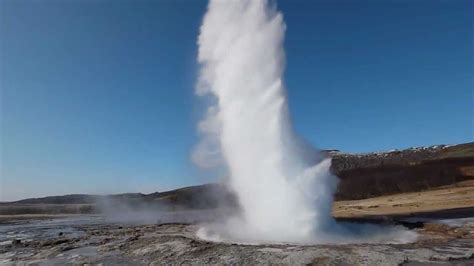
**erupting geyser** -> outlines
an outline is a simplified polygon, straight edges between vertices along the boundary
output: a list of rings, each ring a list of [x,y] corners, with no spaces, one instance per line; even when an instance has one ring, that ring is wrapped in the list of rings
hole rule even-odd
[[[203,227],[199,233],[202,237],[241,242],[285,242],[308,243],[325,241],[338,238],[334,232],[353,231],[335,223],[331,216],[332,196],[338,180],[330,174],[330,160],[319,157],[318,152],[304,143],[294,133],[289,115],[283,79],[284,61],[283,41],[285,30],[282,14],[265,0],[220,1],[211,0],[204,18],[198,42],[199,46],[198,62],[202,65],[197,90],[198,95],[212,94],[215,98],[215,104],[209,108],[206,118],[198,125],[204,137],[192,157],[199,165],[210,166],[217,162],[224,162],[230,172],[229,184],[237,196],[242,212],[223,224]]]

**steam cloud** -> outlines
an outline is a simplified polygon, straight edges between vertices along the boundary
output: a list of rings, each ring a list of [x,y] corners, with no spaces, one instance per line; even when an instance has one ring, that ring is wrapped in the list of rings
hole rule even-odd
[[[220,1],[210,0],[198,40],[199,48],[198,61],[202,65],[197,88],[197,95],[212,95],[215,101],[198,127],[203,136],[193,155],[194,160],[199,166],[212,167],[223,162],[229,170],[229,185],[236,194],[242,212],[223,223],[205,226],[197,233],[202,237],[213,240],[253,243],[258,242],[290,242],[301,243],[330,242],[347,240],[347,234],[351,234],[360,239],[367,232],[381,229],[373,225],[354,228],[336,223],[331,216],[332,196],[337,186],[337,178],[330,174],[331,159],[322,158],[316,150],[307,145],[294,133],[289,116],[284,84],[282,79],[285,62],[283,46],[285,27],[282,14],[276,10],[276,6],[265,0]],[[399,229],[384,230],[384,236],[395,239]]]

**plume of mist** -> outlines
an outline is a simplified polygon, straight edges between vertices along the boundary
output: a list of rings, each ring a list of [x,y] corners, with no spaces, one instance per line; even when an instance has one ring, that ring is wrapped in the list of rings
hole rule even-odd
[[[198,60],[201,66],[196,92],[199,96],[210,95],[215,100],[208,110],[206,116],[199,124],[198,129],[203,136],[192,156],[197,165],[211,167],[223,162],[229,171],[229,186],[236,194],[242,212],[221,223],[205,226],[197,233],[202,237],[218,241],[259,242],[293,242],[304,243],[340,241],[349,233],[360,239],[368,231],[378,231],[373,228],[345,226],[336,223],[331,216],[333,194],[337,185],[337,178],[330,173],[331,159],[321,157],[318,151],[309,146],[294,133],[289,114],[284,83],[282,79],[285,63],[283,44],[285,29],[283,17],[274,4],[264,0],[223,1],[211,0],[200,30]],[[383,230],[390,237],[394,237],[389,231],[398,233],[398,229]]]
[[[112,195],[110,196],[102,196],[96,200],[97,207],[99,211],[107,221],[112,222],[130,224],[142,224],[157,223],[160,219],[166,210],[165,206],[158,204],[148,203],[138,198],[122,198]]]
[[[235,200],[233,195],[223,186],[219,184],[208,184],[194,187],[187,187],[175,190],[162,192],[157,192],[149,194],[133,193],[99,196],[95,197],[96,211],[102,215],[105,220],[115,223],[136,224],[177,223],[199,223],[220,220],[227,216],[235,207]]]

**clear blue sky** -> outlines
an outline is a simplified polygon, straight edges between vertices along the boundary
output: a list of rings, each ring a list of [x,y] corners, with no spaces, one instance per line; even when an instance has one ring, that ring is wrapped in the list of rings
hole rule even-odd
[[[190,163],[190,152],[196,141],[195,124],[202,114],[203,104],[193,94],[197,68],[195,61],[198,29],[206,7],[206,1],[163,0],[151,1],[48,1],[2,0],[0,6],[1,163],[0,200],[10,200],[33,196],[73,193],[148,192],[213,181],[217,175],[200,171]],[[473,1],[418,1],[277,1],[287,24],[286,46],[287,68],[285,75],[292,117],[297,131],[316,146],[352,152],[361,152],[446,143],[473,142],[473,24]]]

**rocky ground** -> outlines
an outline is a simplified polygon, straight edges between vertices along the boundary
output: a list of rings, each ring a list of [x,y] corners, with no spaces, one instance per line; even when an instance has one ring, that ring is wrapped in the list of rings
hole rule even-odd
[[[252,265],[256,264],[321,265],[415,265],[437,262],[441,265],[472,265],[474,261],[474,219],[448,220],[434,222],[412,223],[419,235],[417,242],[405,244],[366,244],[310,245],[304,246],[287,244],[263,245],[246,245],[226,243],[215,243],[202,240],[196,237],[197,224],[169,224],[125,225],[114,223],[107,223],[97,217],[88,217],[87,220],[78,221],[74,219],[57,220],[28,223],[22,222],[5,225],[0,229],[6,238],[13,236],[8,240],[4,240],[0,246],[0,265],[37,263],[56,264],[99,264],[108,265],[129,264],[133,265],[152,264],[235,264]]]

